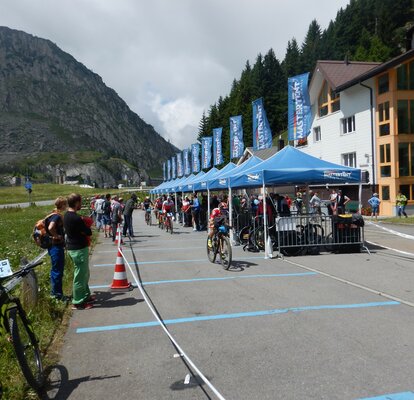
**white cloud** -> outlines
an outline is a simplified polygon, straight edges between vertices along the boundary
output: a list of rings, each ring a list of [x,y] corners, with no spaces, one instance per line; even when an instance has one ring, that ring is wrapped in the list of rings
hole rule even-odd
[[[196,140],[198,132],[198,124],[202,111],[202,107],[196,105],[194,101],[190,98],[179,98],[172,101],[163,101],[160,95],[154,94],[151,101],[151,109],[154,114],[162,124],[163,131],[165,132],[164,137],[174,143],[177,147],[182,148],[187,147]]]
[[[101,76],[106,84],[114,89],[146,122],[151,124],[165,137],[179,147],[190,145],[194,140],[202,113],[220,96],[228,93],[233,79],[238,78],[247,58],[253,63],[258,53],[265,53],[272,47],[279,59],[283,59],[288,40],[295,36],[301,44],[312,19],[316,18],[322,27],[326,28],[330,20],[335,18],[337,10],[347,4],[350,0],[298,0],[294,1],[270,0],[115,0],[37,0],[2,0],[0,4],[0,24],[49,39]]]

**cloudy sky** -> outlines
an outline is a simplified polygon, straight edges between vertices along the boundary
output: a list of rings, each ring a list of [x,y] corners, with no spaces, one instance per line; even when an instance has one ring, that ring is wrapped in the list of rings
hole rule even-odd
[[[110,0],[0,0],[0,25],[21,30],[52,41],[96,73],[126,101],[132,109],[167,139],[181,149],[193,142],[197,135],[197,129],[203,110],[207,110],[220,96],[228,93],[233,79],[239,77],[247,59],[253,62],[259,52],[265,53],[272,47],[280,61],[284,58],[287,41],[294,37],[301,43],[312,19],[316,18],[322,28],[326,28],[330,20],[335,18],[337,11],[348,4],[348,0]]]

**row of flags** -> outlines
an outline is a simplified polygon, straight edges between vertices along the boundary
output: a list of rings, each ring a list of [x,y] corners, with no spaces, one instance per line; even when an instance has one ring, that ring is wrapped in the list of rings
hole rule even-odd
[[[223,164],[224,160],[222,149],[222,127],[213,128],[213,136],[201,138],[201,143],[195,143],[175,156],[163,163],[163,175],[164,181],[173,179],[199,172],[203,169],[211,168],[211,162],[215,166]],[[294,141],[305,138],[310,134],[312,120],[308,86],[309,72],[288,79],[288,141]],[[252,102],[253,112],[253,150],[259,150],[272,147],[272,134],[263,103],[264,99],[260,98]],[[230,159],[241,157],[244,151],[242,115],[230,117]]]

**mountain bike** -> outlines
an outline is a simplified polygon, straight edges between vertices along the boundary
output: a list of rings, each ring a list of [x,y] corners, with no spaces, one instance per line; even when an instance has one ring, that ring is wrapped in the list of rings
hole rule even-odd
[[[149,208],[145,210],[145,221],[147,225],[151,226],[152,224],[152,215],[151,210],[152,212],[151,208]]]
[[[24,277],[30,273],[34,268],[43,262],[38,258],[21,267],[21,269],[9,276],[0,278],[0,332],[5,334],[9,342],[13,345],[17,360],[24,376],[30,386],[37,391],[43,387],[45,381],[43,371],[41,356],[37,340],[32,327],[18,297],[13,297],[10,293],[15,287],[21,283]]]
[[[173,222],[172,217],[173,219],[173,214],[170,212],[168,212],[164,217],[164,223],[166,231],[167,232],[171,232],[169,233],[173,234]]]
[[[222,267],[226,270],[230,268],[232,260],[232,249],[229,237],[229,231],[230,227],[226,225],[222,225],[217,228],[213,237],[211,240],[212,242],[210,247],[209,244],[208,237],[207,242],[207,252],[208,258],[211,263],[215,263],[218,254],[219,254]]]

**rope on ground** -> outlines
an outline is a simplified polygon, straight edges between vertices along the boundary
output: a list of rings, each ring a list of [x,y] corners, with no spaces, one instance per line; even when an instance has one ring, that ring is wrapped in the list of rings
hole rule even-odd
[[[180,354],[196,372],[206,385],[210,388],[217,398],[221,400],[226,400],[202,372],[199,369],[184,351],[168,330],[163,321],[159,317],[142,287],[141,283],[135,274],[131,266],[125,256],[121,247],[118,245],[118,249],[124,260],[131,274],[147,305],[154,316],[158,322],[169,338],[178,350]]]

